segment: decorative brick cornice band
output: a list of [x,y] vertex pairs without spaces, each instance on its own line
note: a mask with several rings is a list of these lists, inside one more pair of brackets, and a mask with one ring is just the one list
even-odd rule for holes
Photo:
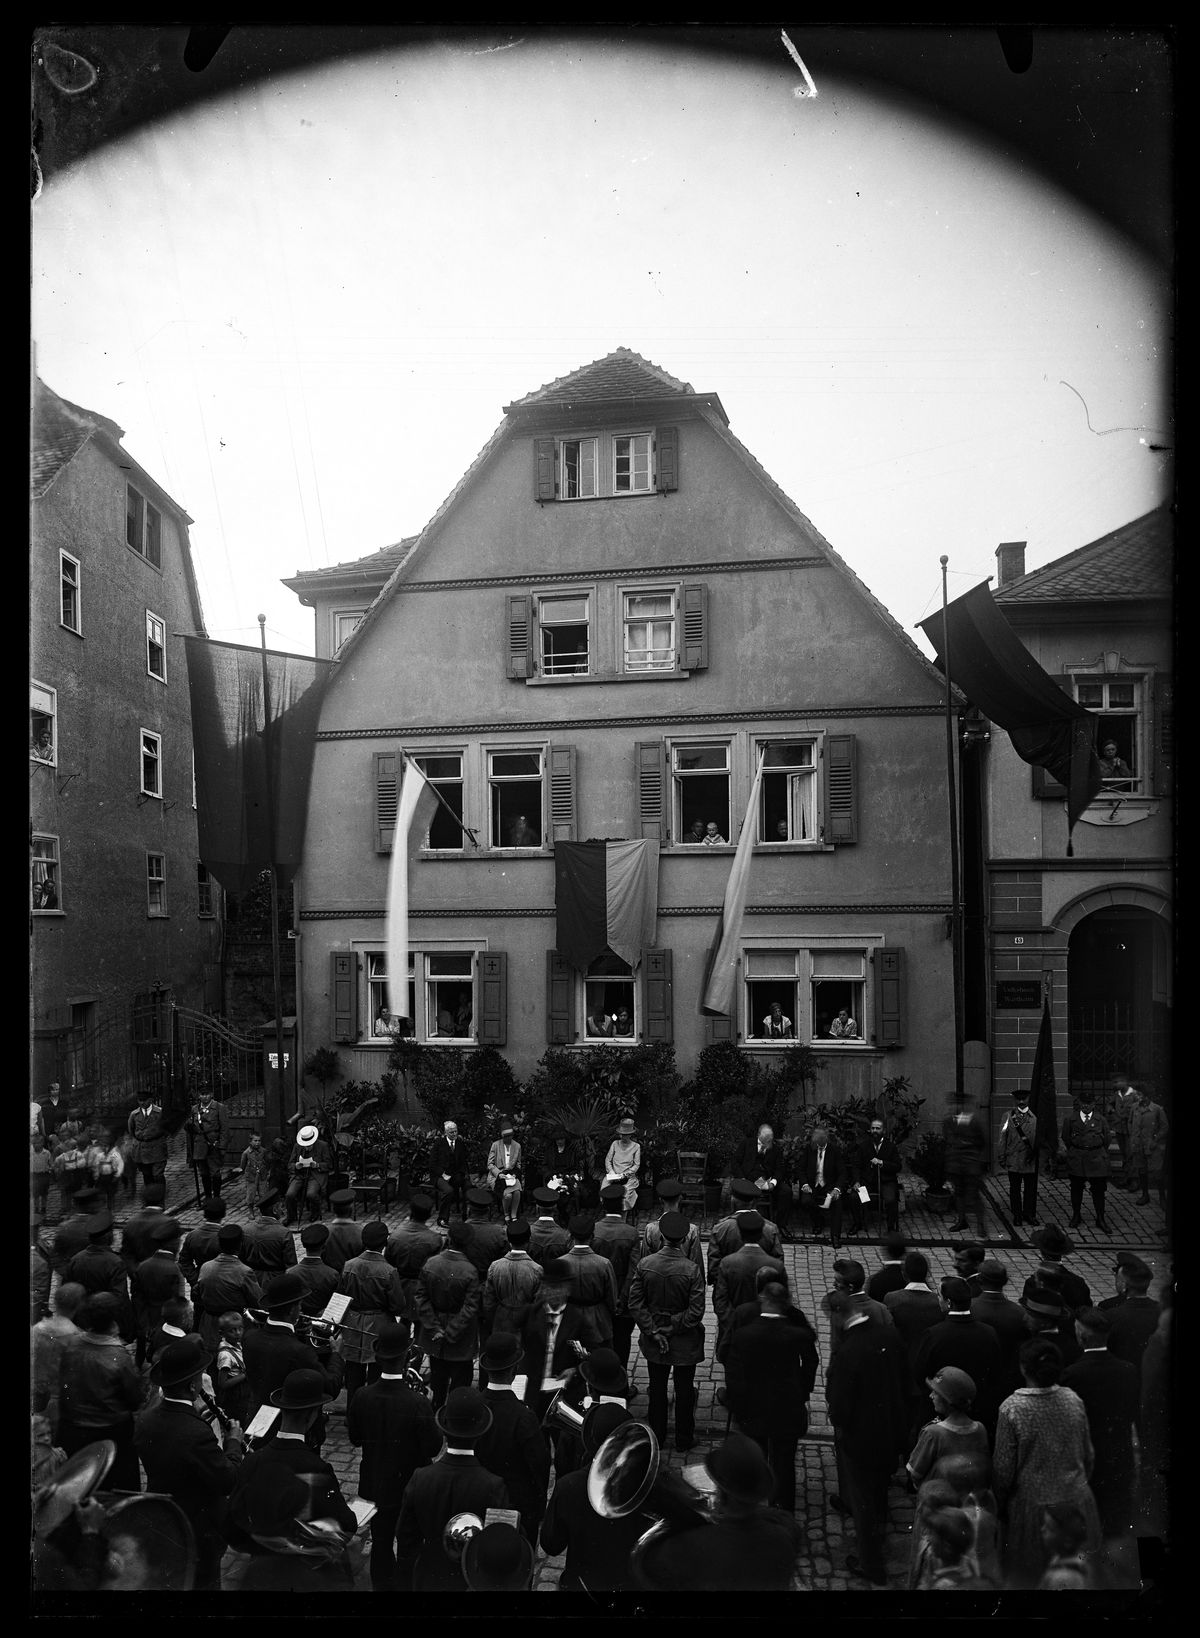
[[584,722],[568,723],[557,719],[531,720],[526,718],[486,722],[409,724],[376,728],[327,729],[316,732],[317,741],[392,740],[421,737],[453,737],[515,733],[524,735],[553,734],[609,729],[672,728],[683,733],[692,727],[754,722],[786,722],[799,725],[827,719],[937,717],[944,715],[944,704],[892,706],[864,705],[846,706],[817,705],[802,708],[712,712],[590,717]]
[[[802,916],[902,914],[924,914],[944,916],[952,912],[950,903],[867,903],[863,904],[815,903],[807,900],[804,904],[747,906],[745,916]],[[500,906],[485,908],[475,906],[409,910],[410,919],[513,919],[552,918],[557,914],[554,907],[516,907]],[[383,920],[387,913],[383,907],[357,907],[341,909],[301,909],[299,920],[304,921],[359,920]],[[714,919],[721,913],[721,905],[659,906],[658,919],[694,917]]]
[[632,566],[524,574],[464,577],[424,582],[401,581],[396,588],[397,594],[437,592],[465,589],[541,586],[598,581],[644,580],[651,574],[655,577],[697,577],[718,574],[764,572],[776,574],[781,570],[817,567],[831,568],[830,560],[820,555],[810,554],[769,559],[737,560],[681,564],[656,565],[651,569]]

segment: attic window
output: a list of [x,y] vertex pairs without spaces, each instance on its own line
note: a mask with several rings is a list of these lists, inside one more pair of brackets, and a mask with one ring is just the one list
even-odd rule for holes
[[156,569],[161,567],[161,513],[131,484],[127,484],[126,542],[130,547],[148,560]]

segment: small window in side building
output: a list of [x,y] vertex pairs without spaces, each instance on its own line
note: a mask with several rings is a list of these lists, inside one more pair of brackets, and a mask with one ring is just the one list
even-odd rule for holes
[[61,623],[67,629],[77,634],[81,634],[81,567],[79,561],[64,551],[60,553],[61,605]]
[[62,910],[59,875],[59,849],[57,836],[35,834],[32,839],[31,872],[32,905],[35,912],[45,913]]
[[165,896],[165,855],[150,852],[147,856],[147,912],[151,917],[166,916]]
[[166,682],[165,635],[165,625],[163,620],[148,610],[146,614],[146,649],[148,674],[160,680]]
[[51,765],[57,763],[57,691],[32,681],[30,691],[30,755],[33,760]]

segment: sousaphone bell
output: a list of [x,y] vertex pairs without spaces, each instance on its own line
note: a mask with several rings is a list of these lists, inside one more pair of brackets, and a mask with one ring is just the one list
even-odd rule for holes
[[658,1521],[640,1536],[630,1557],[636,1584],[643,1590],[662,1590],[664,1585],[655,1574],[655,1554],[658,1544],[683,1531],[714,1522],[706,1496],[678,1475],[662,1471],[658,1438],[646,1423],[633,1421],[622,1424],[601,1444],[592,1460],[587,1483],[587,1497],[594,1511],[603,1518],[621,1518],[640,1510],[656,1516]]

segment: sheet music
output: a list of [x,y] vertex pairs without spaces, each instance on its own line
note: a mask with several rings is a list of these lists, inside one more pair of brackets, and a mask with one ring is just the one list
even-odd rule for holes
[[564,1387],[566,1381],[565,1377],[555,1376],[544,1376],[542,1383],[542,1391],[545,1393],[553,1393]]
[[870,1196],[868,1188],[865,1185],[861,1184],[857,1186],[857,1194],[860,1201],[865,1204],[870,1202]]
[[247,1438],[262,1438],[270,1431],[279,1415],[279,1409],[269,1404],[263,1404],[247,1426],[245,1432]]
[[349,1294],[336,1293],[330,1297],[326,1307],[320,1316],[323,1321],[341,1322],[352,1300]]
[[507,1524],[518,1530],[520,1526],[520,1515],[517,1510],[498,1508],[488,1508],[485,1513],[484,1524],[485,1528],[493,1524]]
[[528,1379],[527,1375],[523,1374],[514,1376],[512,1384],[512,1391],[519,1400],[524,1401],[527,1390],[528,1383]]
[[377,1504],[357,1496],[348,1503],[350,1509],[355,1515],[359,1529],[366,1525],[377,1513]]

